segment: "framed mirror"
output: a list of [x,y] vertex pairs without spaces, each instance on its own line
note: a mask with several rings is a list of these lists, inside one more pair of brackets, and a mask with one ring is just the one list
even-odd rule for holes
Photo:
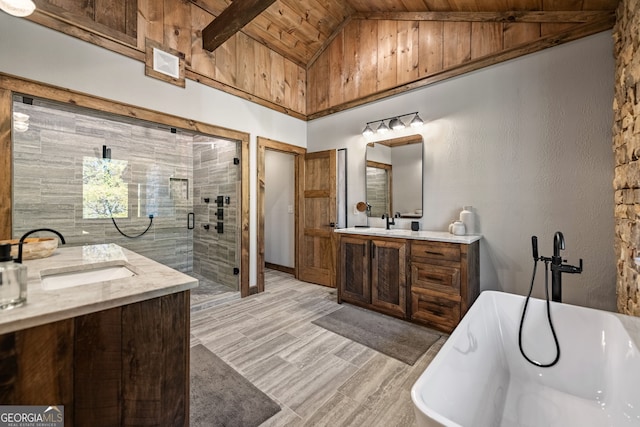
[[366,150],[366,200],[369,207],[368,215],[372,217],[381,217],[385,214],[400,218],[421,218],[423,206],[423,140],[422,135],[413,135],[409,136],[369,143]]

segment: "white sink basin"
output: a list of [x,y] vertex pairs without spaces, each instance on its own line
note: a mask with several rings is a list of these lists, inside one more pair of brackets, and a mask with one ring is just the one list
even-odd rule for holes
[[108,263],[101,263],[90,265],[83,265],[72,271],[47,270],[41,272],[41,282],[43,290],[55,290],[103,282],[135,276],[136,273],[122,263],[119,265],[113,265],[113,261]]
[[[581,426],[640,426],[640,352],[621,320],[632,330],[640,330],[640,319],[566,304],[551,303],[551,315],[561,348],[560,360],[554,367],[540,368],[528,363],[522,356],[518,347],[518,330],[524,297],[500,292],[484,291],[479,297],[429,366],[414,385],[411,394],[419,426],[469,426],[478,427],[501,426]],[[552,361],[556,354],[546,317],[545,301],[531,298],[523,331],[523,347],[530,358],[545,363]]]

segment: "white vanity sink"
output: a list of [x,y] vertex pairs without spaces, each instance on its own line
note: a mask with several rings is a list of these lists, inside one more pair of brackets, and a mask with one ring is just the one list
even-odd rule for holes
[[90,265],[84,265],[70,271],[62,271],[54,269],[41,271],[41,282],[43,290],[55,290],[103,282],[135,276],[135,272],[126,266],[124,262],[118,262],[114,265],[113,261],[106,263],[98,263]]
[[[500,292],[484,291],[479,297],[429,366],[414,385],[411,394],[418,422],[420,426],[590,426],[640,426],[640,355],[637,345],[640,334],[640,319],[566,304],[551,303],[551,314],[561,348],[561,358],[555,366],[546,369],[533,366],[523,358],[518,347],[518,330],[524,297]],[[531,298],[523,331],[523,346],[528,356],[543,363],[551,362],[556,354],[546,318],[545,301]]]

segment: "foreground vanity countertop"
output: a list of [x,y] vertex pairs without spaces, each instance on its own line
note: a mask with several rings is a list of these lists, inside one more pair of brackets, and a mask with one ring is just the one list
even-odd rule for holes
[[[0,334],[11,332],[129,304],[188,290],[197,287],[198,281],[194,278],[126,249],[114,244],[104,244],[72,247],[61,247],[50,257],[23,262],[28,267],[28,282],[27,301],[23,306],[0,311]],[[49,275],[95,268],[109,265],[124,266],[135,274],[128,277],[57,289],[47,290],[43,288],[42,277]]]
[[458,236],[445,231],[414,231],[406,229],[392,229],[388,230],[384,228],[368,227],[348,227],[350,228],[336,229],[335,232],[339,233],[365,235],[394,238],[401,238],[419,240],[435,241],[464,244],[470,244],[482,239],[482,235],[468,235]]

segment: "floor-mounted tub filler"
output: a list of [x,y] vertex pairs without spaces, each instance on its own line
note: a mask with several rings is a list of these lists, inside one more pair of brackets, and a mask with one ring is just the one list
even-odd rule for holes
[[[640,318],[564,304],[551,302],[551,312],[561,351],[559,362],[550,368],[536,367],[525,360],[518,346],[518,331],[525,297],[501,292],[485,291],[479,297],[431,363],[412,388],[411,394],[419,426],[462,426],[467,427],[524,426],[581,426],[640,426]],[[556,349],[546,316],[546,301],[531,298],[522,335],[522,348],[530,358],[544,362],[556,357]]]

